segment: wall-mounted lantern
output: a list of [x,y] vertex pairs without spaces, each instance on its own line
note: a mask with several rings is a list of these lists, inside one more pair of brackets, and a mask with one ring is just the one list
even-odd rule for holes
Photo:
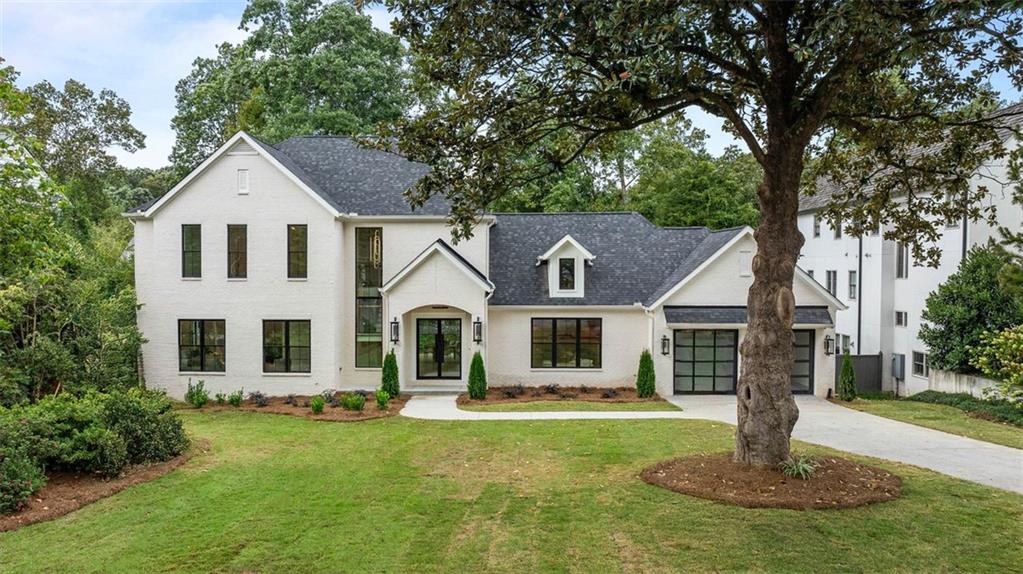
[[670,353],[671,342],[667,335],[662,335],[661,342],[661,354],[667,357]]
[[482,324],[481,320],[478,316],[477,318],[472,324],[472,337],[474,342],[478,344],[482,342],[483,337],[482,328]]
[[835,339],[831,335],[827,335],[824,339],[825,354],[829,356],[835,354]]
[[390,339],[393,344],[397,344],[399,341],[399,323],[396,317],[390,322]]

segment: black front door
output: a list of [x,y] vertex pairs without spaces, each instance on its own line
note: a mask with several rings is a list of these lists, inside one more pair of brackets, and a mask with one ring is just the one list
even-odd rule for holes
[[416,353],[417,357],[416,366],[418,379],[461,379],[461,319],[429,319],[419,318],[417,322]]
[[794,394],[808,394],[813,392],[813,380],[814,346],[815,332],[811,330],[794,330],[795,358],[791,378],[791,389]]

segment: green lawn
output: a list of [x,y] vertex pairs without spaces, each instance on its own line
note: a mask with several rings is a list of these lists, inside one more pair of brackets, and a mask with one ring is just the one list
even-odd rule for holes
[[970,417],[962,410],[950,406],[904,400],[857,400],[850,402],[837,401],[837,404],[876,415],[975,439],[1017,448],[1023,449],[1023,429],[1011,425]]
[[[656,461],[687,453],[729,450],[732,427],[705,421],[665,420],[434,422],[397,417],[353,424],[323,423],[293,417],[233,412],[184,414],[190,433],[210,439],[213,450],[161,479],[132,488],[58,520],[0,534],[0,572],[288,572],[548,572],[768,571],[779,572],[967,571],[1010,572],[1023,563],[1023,497],[905,466],[882,464],[905,477],[905,498],[891,503],[842,511],[749,510],[692,498],[647,485],[636,477],[642,468]],[[827,452],[801,445],[803,452]]]
[[668,401],[640,402],[617,402],[583,401],[579,400],[549,401],[535,401],[516,403],[502,403],[487,405],[458,405],[461,410],[489,412],[522,412],[526,411],[539,412],[564,411],[677,411],[682,410]]

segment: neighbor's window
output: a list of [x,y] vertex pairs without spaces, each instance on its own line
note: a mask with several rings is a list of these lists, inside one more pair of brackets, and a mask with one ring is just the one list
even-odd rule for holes
[[602,319],[559,319],[532,319],[531,338],[531,368],[601,368]]
[[899,242],[897,245],[896,250],[897,250],[896,257],[896,278],[908,278],[909,260],[909,248],[908,244]]
[[813,237],[820,237],[821,233],[821,224],[820,217],[816,212],[813,216]]
[[186,224],[182,226],[182,277],[189,278],[197,278],[201,277],[201,225],[195,224]]
[[287,268],[288,278],[307,278],[307,225],[288,225],[287,232],[288,254]]
[[836,295],[837,291],[837,271],[833,270],[826,270],[826,287],[827,291],[833,295]]
[[225,320],[199,320],[187,319],[178,321],[179,361],[179,371],[186,372],[224,372],[226,367],[225,350],[226,337],[225,330]]
[[841,219],[836,219],[834,223],[834,239],[838,239],[842,238],[843,232],[843,225]]
[[848,299],[852,300],[856,300],[857,296],[858,280],[857,271],[851,271],[851,269],[848,273]]
[[913,375],[924,377],[929,376],[929,366],[928,355],[925,353],[914,351],[912,353],[912,371]]
[[355,367],[377,368],[381,366],[383,354],[382,322],[382,296],[378,290],[382,285],[382,228],[356,228],[355,264],[356,290],[356,307],[355,311],[356,327],[356,352]]
[[249,194],[249,173],[248,169],[237,169],[237,190],[238,194]]
[[575,258],[561,258],[558,260],[559,272],[559,290],[575,290]]
[[228,237],[228,278],[247,278],[247,225],[227,225]]
[[311,365],[310,320],[263,320],[263,372],[270,373],[286,372],[303,373],[309,373]]
[[908,325],[908,313],[904,311],[895,311],[895,322],[896,326],[903,326],[903,327]]

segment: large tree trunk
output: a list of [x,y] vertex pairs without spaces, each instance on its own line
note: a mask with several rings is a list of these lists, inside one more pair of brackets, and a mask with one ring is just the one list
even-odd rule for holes
[[797,227],[798,190],[802,169],[802,148],[796,151],[794,146],[768,154],[763,182],[758,190],[761,214],[760,223],[755,233],[757,253],[753,260],[754,280],[748,294],[748,330],[742,345],[742,374],[738,382],[737,421],[735,461],[758,466],[776,465],[788,457],[790,435],[798,417],[798,411],[791,392],[790,375],[794,360],[793,319],[795,304],[792,289],[796,261],[804,240]]

